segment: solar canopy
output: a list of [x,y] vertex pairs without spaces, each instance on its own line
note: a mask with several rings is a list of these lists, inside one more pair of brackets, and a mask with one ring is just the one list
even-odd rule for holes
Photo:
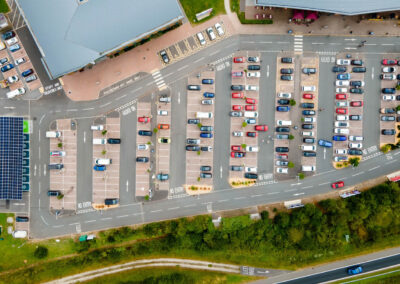
[[23,147],[23,117],[0,117],[0,199],[17,200],[22,200],[22,163],[23,155],[22,157]]

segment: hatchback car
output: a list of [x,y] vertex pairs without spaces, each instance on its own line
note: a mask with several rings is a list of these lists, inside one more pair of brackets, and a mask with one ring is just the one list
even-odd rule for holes
[[189,90],[201,90],[201,86],[199,85],[188,85],[187,88]]
[[365,82],[363,81],[351,81],[350,84],[350,86],[357,87],[361,87],[365,86]]
[[335,189],[344,187],[344,182],[342,181],[337,181],[339,182],[332,183],[331,186],[334,190]]
[[16,75],[12,75],[14,76],[11,76],[7,78],[7,82],[10,84],[17,82],[19,79],[20,78]]
[[242,111],[243,110],[243,106],[241,105],[232,105],[232,110],[235,111]]
[[289,139],[289,134],[277,134],[276,137],[276,139]]
[[315,138],[303,138],[303,142],[306,143],[311,144],[315,143]]
[[233,93],[232,94],[232,98],[240,99],[244,98],[244,93],[242,92],[235,92]]
[[256,63],[259,62],[260,58],[259,60],[259,57],[251,56],[250,55],[247,59],[248,62]]
[[289,105],[290,101],[291,100],[285,99],[279,99],[277,102],[278,104],[283,105]]
[[255,99],[250,98],[246,98],[246,103],[249,104],[257,104],[257,100]]
[[313,129],[314,127],[314,125],[312,124],[302,124],[302,129]]
[[257,111],[257,106],[255,105],[246,105],[245,107],[245,111]]
[[215,94],[210,92],[204,92],[203,95],[205,98],[214,98],[215,96]]
[[165,181],[169,179],[169,176],[170,175],[161,173],[157,175],[157,179],[161,181]]
[[145,116],[141,116],[143,117],[138,117],[138,122],[142,123],[146,123],[150,122],[150,118]]
[[350,65],[351,61],[347,59],[337,59],[336,64],[339,65]]
[[8,64],[2,67],[1,68],[1,72],[3,72],[3,73],[8,71],[14,68],[13,64]]
[[212,167],[210,166],[201,166],[200,169],[200,171],[207,172],[211,171]]
[[138,133],[139,136],[152,136],[152,131],[143,130],[139,130]]
[[211,99],[204,99],[206,100],[202,100],[201,103],[203,105],[212,105],[213,104],[213,100]]
[[245,153],[243,152],[231,152],[231,157],[234,158],[241,158],[245,157]]
[[306,157],[316,157],[316,152],[312,151],[303,151],[303,156]]
[[234,57],[233,60],[234,63],[244,63],[245,62],[245,58],[243,57]]
[[232,71],[232,77],[235,78],[243,77],[244,73],[245,72],[239,71]]
[[341,72],[345,72],[347,71],[347,67],[343,66],[334,66],[332,69],[332,71],[337,73]]
[[207,173],[201,172],[200,174],[200,178],[212,178],[212,173]]
[[32,74],[33,74],[33,70],[32,69],[28,69],[24,71],[20,74],[24,77],[26,77]]
[[241,131],[233,131],[232,134],[234,137],[243,137],[243,132]]
[[348,112],[349,111],[345,108],[336,108],[336,113],[339,114],[347,114]]
[[292,81],[294,77],[291,75],[281,75],[280,78],[281,80],[286,81]]
[[285,153],[289,152],[289,148],[287,147],[275,147],[275,151],[279,153]]
[[313,74],[315,74],[317,70],[316,68],[303,68],[302,71],[303,73],[308,75]]
[[361,156],[363,154],[362,150],[358,149],[356,149],[350,148],[352,149],[348,149],[348,155],[354,155]]
[[277,127],[276,126],[275,131],[279,133],[286,132],[290,132],[290,128],[288,127]]
[[231,167],[230,165],[230,170],[233,171],[243,171],[244,167],[243,166],[233,165]]
[[158,139],[158,143],[165,144],[169,144],[171,143],[171,139],[166,137],[162,137]]
[[192,138],[187,138],[186,140],[186,144],[193,145],[199,145],[200,143],[200,139]]
[[332,139],[335,141],[346,141],[347,139],[347,137],[343,135],[334,135]]
[[288,106],[277,106],[276,109],[278,112],[288,112],[290,109],[290,107]]
[[219,36],[223,36],[224,35],[224,31],[222,27],[219,23],[216,23],[214,26],[217,31],[217,32]]
[[202,84],[214,84],[214,80],[212,79],[202,79]]
[[209,132],[213,131],[213,127],[211,126],[201,126],[200,129],[200,131],[209,131]]
[[33,81],[37,79],[37,76],[34,74],[31,75],[25,78],[25,81],[28,83]]
[[259,78],[260,76],[260,72],[247,72],[247,77],[250,78]]
[[242,149],[241,145],[232,145],[231,147],[231,151],[238,152],[239,152],[243,151],[243,147]]

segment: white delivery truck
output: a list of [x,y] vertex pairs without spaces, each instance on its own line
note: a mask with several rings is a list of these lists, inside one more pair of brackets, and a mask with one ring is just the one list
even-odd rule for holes
[[26,92],[25,89],[26,88],[20,88],[16,89],[12,91],[11,91],[6,94],[7,98],[11,99],[17,96],[24,94]]
[[212,118],[213,116],[214,115],[210,112],[196,112],[196,118]]
[[316,167],[312,165],[303,165],[302,167],[302,171],[305,172],[314,172],[316,171]]
[[98,158],[100,159],[96,159],[95,162],[96,165],[110,165],[112,163],[112,159]]
[[46,131],[46,138],[57,138],[61,137],[61,132],[59,131]]

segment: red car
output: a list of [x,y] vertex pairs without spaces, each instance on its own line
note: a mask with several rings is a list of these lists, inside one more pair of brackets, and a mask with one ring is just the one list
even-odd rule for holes
[[336,111],[337,114],[347,114],[347,109],[345,108],[337,108]]
[[232,73],[232,77],[243,77],[244,73],[245,72],[239,71],[233,71]]
[[249,137],[253,137],[253,138],[257,137],[257,132],[246,132],[246,136]]
[[240,158],[245,157],[245,152],[231,152],[231,157],[234,158]]
[[242,92],[236,92],[232,93],[232,98],[236,98],[240,99],[244,98],[244,93]]
[[169,129],[169,124],[158,124],[158,129]]
[[314,95],[312,94],[304,93],[303,95],[303,99],[313,99],[314,97]]
[[232,108],[233,111],[241,111],[243,108],[243,106],[239,105],[233,105]]
[[347,94],[341,94],[343,93],[339,94],[336,94],[336,100],[343,100],[347,99]]
[[257,106],[255,105],[246,105],[245,108],[246,111],[256,111],[257,110]]
[[277,157],[277,159],[282,159],[287,160],[288,158],[288,154],[278,154]]
[[266,125],[255,125],[254,129],[257,131],[268,131],[268,126]]
[[148,117],[142,116],[144,117],[138,117],[138,122],[145,123],[146,123],[150,122],[150,118]]
[[238,152],[242,151],[242,147],[239,145],[232,145],[231,147],[231,151]]
[[249,104],[257,104],[257,100],[256,99],[246,98],[246,103]]
[[332,183],[331,186],[334,190],[335,189],[344,187],[344,182],[342,181],[337,181],[339,182]]
[[234,57],[233,60],[234,63],[244,63],[245,62],[245,58],[243,57]]
[[383,65],[395,65],[397,64],[397,60],[385,59],[383,59],[382,62]]
[[363,101],[352,101],[351,103],[350,101],[350,106],[355,107],[362,107],[363,105]]

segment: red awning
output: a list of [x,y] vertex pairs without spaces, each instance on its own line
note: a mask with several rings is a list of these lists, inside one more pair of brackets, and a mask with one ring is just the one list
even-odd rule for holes
[[309,12],[311,13],[307,13],[306,19],[311,20],[317,20],[318,18],[318,16],[316,12]]
[[395,182],[400,181],[400,175],[397,176],[389,178],[390,181]]
[[300,20],[304,19],[304,11],[296,10],[294,12],[293,19],[296,20]]

